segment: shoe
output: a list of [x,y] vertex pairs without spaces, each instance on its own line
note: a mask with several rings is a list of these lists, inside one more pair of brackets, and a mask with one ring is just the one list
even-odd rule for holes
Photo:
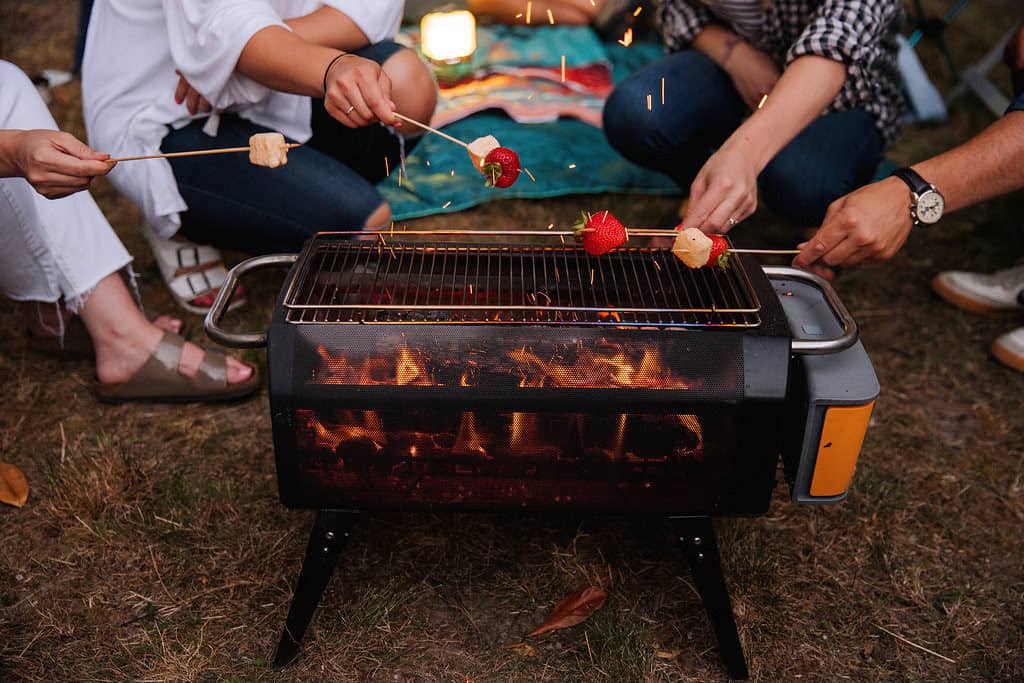
[[196,374],[191,377],[181,374],[178,369],[180,358],[185,340],[174,333],[166,332],[147,360],[127,381],[119,383],[94,383],[93,392],[98,400],[105,403],[150,402],[186,403],[191,402],[214,402],[238,399],[250,395],[259,389],[261,382],[259,373],[254,367],[252,374],[247,380],[232,384],[227,383],[226,353],[204,348],[205,354]]
[[1024,327],[1020,327],[997,338],[991,346],[991,350],[996,359],[1011,368],[1024,373]]
[[939,273],[932,281],[932,288],[942,298],[953,305],[970,312],[989,315],[1024,312],[1024,264],[990,274],[956,271],[947,271]]
[[[183,309],[191,313],[206,315],[227,275],[220,252],[212,247],[183,240],[171,240],[158,235],[147,226],[143,226],[143,234],[150,246],[162,277],[174,299]],[[235,291],[228,309],[233,310],[245,304],[244,292],[239,284]]]

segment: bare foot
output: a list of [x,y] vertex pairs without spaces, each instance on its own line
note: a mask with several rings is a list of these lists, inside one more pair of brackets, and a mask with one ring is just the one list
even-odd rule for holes
[[166,332],[171,332],[179,335],[184,324],[181,320],[168,315],[160,315],[153,319],[152,322],[155,327]]

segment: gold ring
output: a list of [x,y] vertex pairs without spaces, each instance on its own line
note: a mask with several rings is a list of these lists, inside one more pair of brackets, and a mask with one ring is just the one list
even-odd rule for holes
[[345,112],[346,115],[349,114],[354,111],[355,107],[354,105],[350,105],[350,106]]

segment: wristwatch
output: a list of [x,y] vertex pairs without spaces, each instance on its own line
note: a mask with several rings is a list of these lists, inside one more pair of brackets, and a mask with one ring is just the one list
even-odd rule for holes
[[945,199],[935,186],[927,182],[916,172],[909,168],[902,168],[895,171],[893,175],[899,178],[909,187],[912,199],[910,207],[910,212],[914,225],[930,225],[939,221],[944,213]]

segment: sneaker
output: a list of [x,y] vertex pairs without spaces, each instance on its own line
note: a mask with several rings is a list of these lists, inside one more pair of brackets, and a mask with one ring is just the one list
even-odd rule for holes
[[983,314],[996,314],[1020,312],[1024,311],[1024,265],[989,274],[958,271],[947,271],[939,273],[932,281],[932,288],[941,297],[953,305],[971,312]]
[[992,354],[1002,363],[1020,372],[1024,372],[1024,326],[996,338],[991,347]]

